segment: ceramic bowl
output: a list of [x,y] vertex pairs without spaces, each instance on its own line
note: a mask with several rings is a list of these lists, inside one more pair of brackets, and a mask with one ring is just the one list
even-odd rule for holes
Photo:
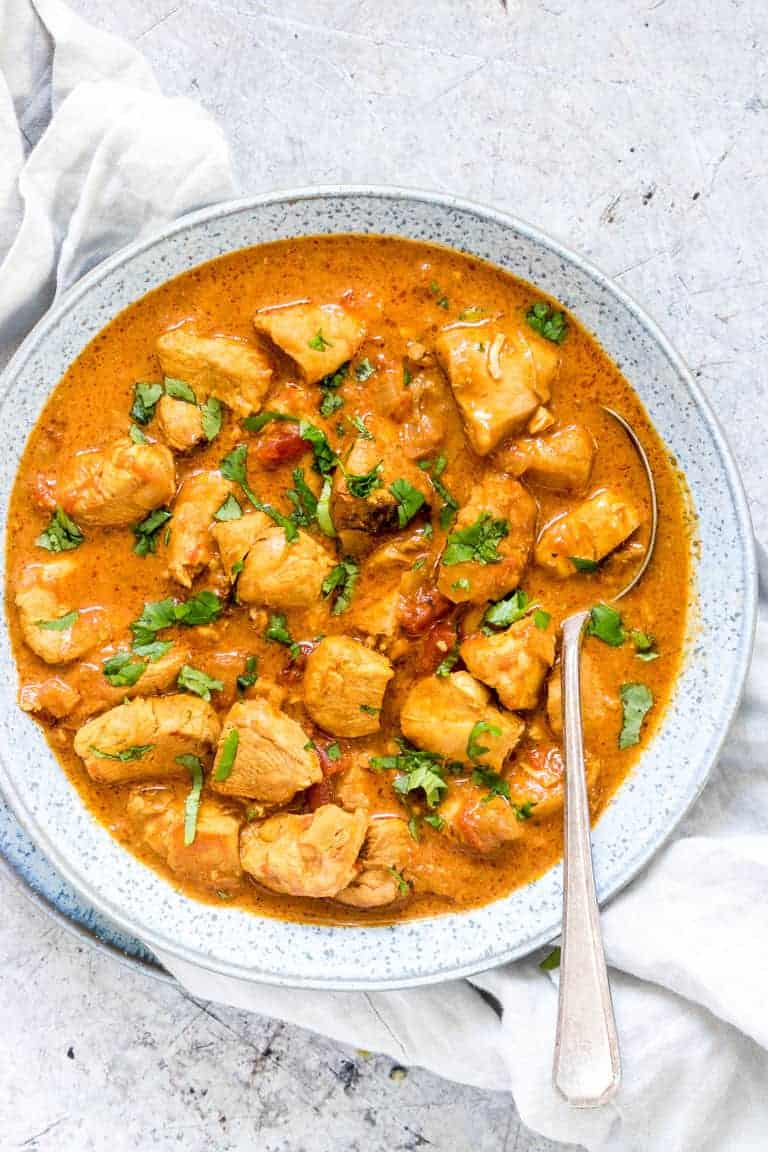
[[[0,392],[5,447],[0,464],[0,497],[4,517],[21,452],[48,394],[80,350],[117,312],[166,279],[232,249],[290,236],[340,232],[395,234],[449,245],[495,263],[558,298],[597,338],[633,384],[665,442],[686,475],[698,518],[697,609],[691,616],[687,656],[672,701],[659,731],[593,831],[598,894],[604,901],[637,874],[672,831],[702,789],[737,708],[750,656],[756,601],[755,565],[749,513],[736,467],[708,405],[687,369],[657,327],[619,287],[576,255],[528,225],[497,212],[442,195],[373,188],[327,188],[266,195],[202,211],[117,254],[88,275],[31,333],[2,377]],[[188,899],[122,849],[88,813],[33,722],[17,707],[15,671],[4,620],[0,634],[0,785],[22,824],[59,871],[97,910],[156,950],[214,971],[248,980],[326,989],[375,989],[422,984],[470,974],[521,956],[552,939],[560,931],[562,870],[558,865],[535,882],[482,909],[380,927],[311,926],[257,918],[235,908],[207,906]]]

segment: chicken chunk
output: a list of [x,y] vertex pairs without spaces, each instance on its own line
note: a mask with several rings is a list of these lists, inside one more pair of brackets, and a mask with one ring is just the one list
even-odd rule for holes
[[211,533],[214,516],[232,490],[232,485],[217,471],[196,473],[185,480],[173,505],[168,552],[168,570],[171,577],[186,588],[191,588],[194,577],[209,566],[214,556],[215,540]]
[[242,875],[239,850],[239,839],[243,818],[215,800],[203,799],[198,810],[194,840],[189,844],[184,844],[184,801],[166,787],[137,787],[132,790],[126,806],[127,813],[149,847],[166,862],[171,871],[180,876],[216,890],[227,890],[236,887]]
[[78,691],[65,680],[58,677],[51,677],[46,680],[26,683],[21,686],[19,696],[20,707],[25,711],[35,714],[41,714],[54,719],[62,719],[73,711],[80,699]]
[[[359,808],[370,809],[377,805],[380,782],[380,777],[370,770],[369,758],[365,753],[357,757],[334,778],[336,782],[335,794],[337,802],[347,810],[354,811]],[[393,802],[393,811],[400,807],[396,798]]]
[[[582,716],[585,738],[594,743],[606,738],[614,746],[620,728],[621,706],[617,689],[609,686],[599,660],[590,649],[588,641],[581,654],[580,666]],[[547,716],[553,732],[559,736],[562,732],[562,691],[560,669],[558,665],[549,678],[547,688]]]
[[542,530],[535,546],[535,562],[560,578],[566,578],[575,574],[578,569],[573,562],[574,558],[598,563],[631,536],[644,520],[643,510],[629,495],[616,488],[603,488],[596,492],[576,508],[558,517]]
[[[500,598],[517,587],[529,560],[533,543],[537,511],[536,503],[523,486],[513,479],[499,475],[490,475],[472,488],[469,501],[460,511],[448,540],[448,547],[443,553],[438,583],[439,592],[455,603],[468,602],[479,604]],[[456,549],[451,549],[451,542],[470,544],[476,558],[455,562]],[[484,543],[484,537],[489,534],[497,540],[495,549]]]
[[[212,782],[213,789],[223,794],[247,797],[268,805],[285,804],[296,794],[323,778],[319,758],[303,728],[263,696],[236,702],[224,719],[215,760]],[[226,766],[232,755],[233,731],[237,732],[234,759],[226,775]]]
[[362,564],[352,603],[345,617],[351,627],[372,636],[392,637],[398,626],[401,603],[401,588],[415,560],[425,549],[425,541],[422,533],[414,533],[409,536],[390,539],[369,555]]
[[545,678],[555,659],[555,628],[550,620],[544,629],[537,626],[532,615],[517,621],[504,631],[490,636],[476,635],[464,640],[460,647],[460,654],[469,671],[480,680],[496,690],[502,705],[512,710],[528,710],[537,706]]
[[[401,712],[401,727],[408,740],[418,747],[443,756],[448,761],[467,763],[471,760],[499,772],[509,754],[521,738],[525,725],[517,716],[502,712],[492,704],[489,690],[466,672],[457,672],[444,677],[431,676],[416,682],[406,697]],[[470,755],[470,744],[487,748],[486,753]]]
[[[516,756],[507,774],[511,803],[521,815],[527,813],[536,818],[550,817],[562,810],[564,798],[564,764],[562,750],[555,744],[533,745]],[[585,766],[588,789],[593,789],[599,776],[600,764],[596,757],[586,754]]]
[[414,842],[403,819],[386,817],[371,819],[358,863],[361,870],[352,883],[335,897],[342,904],[360,908],[372,908],[387,905],[410,893],[404,874],[410,863],[413,852]]
[[140,521],[152,510],[171,501],[176,483],[173,455],[165,445],[136,443],[127,437],[116,440],[103,449],[92,449],[78,453],[63,465],[56,482],[57,502],[78,524],[97,527],[124,526]]
[[448,797],[441,806],[440,815],[445,821],[450,834],[474,850],[483,854],[489,854],[497,850],[503,845],[519,838],[524,833],[524,822],[505,798],[498,795],[489,796],[489,791],[466,780],[452,784]]
[[175,694],[162,697],[147,699],[140,697],[114,708],[86,722],[75,735],[74,750],[82,759],[91,778],[100,783],[111,783],[162,778],[182,774],[187,770],[176,761],[181,754],[202,755],[217,742],[220,726],[216,713],[208,702],[188,694]]
[[164,394],[158,401],[155,412],[158,429],[165,439],[169,447],[175,451],[182,452],[189,451],[205,439],[202,422],[202,413],[199,406]]
[[166,376],[182,380],[191,387],[199,404],[212,394],[241,418],[258,411],[271,383],[272,367],[269,358],[264,350],[242,340],[221,336],[201,337],[187,327],[179,327],[165,333],[157,340],[157,350],[163,372]]
[[296,540],[287,542],[283,528],[279,527],[264,513],[256,512],[240,519],[214,525],[212,532],[219,546],[223,565],[227,573],[232,573],[232,565],[243,563],[238,583],[238,598],[243,603],[263,604],[282,610],[311,607],[321,600],[322,584],[334,566],[334,561],[328,552],[307,533],[300,530]]
[[320,898],[334,897],[355,879],[357,858],[366,835],[368,820],[363,810],[350,813],[332,804],[325,804],[312,813],[301,815],[277,815],[261,823],[248,825],[241,834],[241,862],[244,869],[266,888],[289,895]]
[[323,639],[307,657],[304,678],[304,703],[308,713],[317,724],[326,731],[336,736],[357,737],[378,731],[380,726],[379,718],[387,685],[394,674],[390,661],[358,640],[343,636],[331,636]]
[[504,438],[522,430],[541,404],[549,400],[551,382],[557,370],[558,358],[539,346],[541,342],[517,329],[502,331],[494,324],[479,326],[451,325],[440,332],[435,345],[437,356],[448,378],[463,417],[466,434],[478,455],[486,455]]
[[[370,420],[369,424],[373,439],[358,438],[353,445],[345,464],[345,472],[340,468],[336,470],[333,486],[332,507],[333,522],[337,530],[356,529],[373,532],[397,529],[399,522],[398,499],[391,486],[399,487],[397,481],[404,481],[423,496],[423,507],[428,508],[432,498],[431,486],[423,471],[412,462],[404,457],[393,426],[382,420],[376,421]],[[373,480],[363,489],[355,489],[360,477],[373,476]]]
[[262,309],[257,312],[253,322],[257,331],[265,335],[299,366],[307,382],[311,384],[334,372],[355,354],[365,335],[365,323],[343,307],[333,304],[317,305],[304,303]]
[[423,459],[436,452],[444,441],[448,428],[446,413],[451,405],[448,389],[441,374],[435,369],[417,372],[407,387],[410,403],[410,410],[401,427],[400,440],[405,457],[415,460]]
[[99,607],[75,608],[66,587],[66,580],[77,572],[80,560],[72,556],[63,556],[45,563],[33,563],[24,568],[17,581],[15,598],[22,634],[26,643],[41,659],[50,664],[69,663],[111,637],[112,622],[106,609]]
[[545,436],[521,438],[497,453],[495,460],[501,468],[518,478],[524,476],[530,481],[545,488],[566,493],[582,493],[589,483],[596,447],[593,437],[585,426],[574,424]]
[[[162,693],[175,686],[181,668],[192,660],[190,647],[176,641],[165,653],[155,660],[149,660],[131,653],[125,646],[104,648],[77,666],[70,676],[79,694],[79,701],[73,711],[73,719],[82,722],[90,716],[138,696],[148,696]],[[104,672],[110,668],[110,659],[130,656],[125,668],[133,668],[137,662],[145,664],[144,670],[134,683],[111,684]]]

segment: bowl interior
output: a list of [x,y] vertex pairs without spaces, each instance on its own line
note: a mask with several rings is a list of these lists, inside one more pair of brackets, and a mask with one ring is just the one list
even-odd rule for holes
[[[685,473],[699,520],[699,552],[696,564],[698,606],[689,623],[689,651],[670,706],[658,733],[600,820],[592,836],[599,898],[608,898],[635,875],[667,837],[702,789],[739,701],[750,654],[755,611],[755,565],[749,515],[737,471],[718,428],[694,381],[658,329],[619,288],[573,254],[520,221],[446,197],[394,190],[320,189],[258,198],[201,212],[118,254],[90,274],[34,330],[3,375],[0,392],[6,446],[0,466],[3,548],[8,501],[21,452],[47,395],[84,345],[122,308],[169,277],[232,249],[290,236],[348,231],[399,234],[471,252],[531,281],[563,302],[599,340],[635,387],[660,434]],[[526,954],[559,932],[563,871],[559,865],[537,881],[482,909],[383,927],[357,928],[302,925],[257,918],[235,908],[211,907],[187,899],[123,850],[87,812],[48,748],[39,728],[17,707],[15,670],[4,617],[0,626],[0,785],[24,826],[65,877],[101,912],[152,947],[224,974],[252,980],[308,987],[369,989],[412,985],[469,974]]]

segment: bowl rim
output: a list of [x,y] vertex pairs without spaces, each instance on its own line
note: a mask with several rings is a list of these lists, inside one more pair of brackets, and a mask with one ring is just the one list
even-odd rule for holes
[[[499,225],[548,250],[595,281],[597,285],[621,303],[657,345],[687,389],[714,442],[740,529],[744,582],[741,641],[727,695],[722,700],[720,726],[708,749],[709,763],[666,828],[627,864],[621,875],[611,880],[600,892],[601,907],[635,879],[673,834],[702,792],[731,729],[741,701],[752,656],[757,618],[758,596],[757,556],[750,511],[741,475],[716,414],[686,364],[660,327],[626,290],[593,263],[537,227],[512,214],[466,198],[439,191],[388,185],[331,184],[294,187],[228,200],[188,213],[123,247],[90,270],[55,301],[22,342],[0,375],[0,395],[4,395],[12,378],[51,329],[104,277],[155,245],[197,225],[264,206],[325,199],[364,198],[421,203],[464,212]],[[155,931],[138,931],[135,922],[73,867],[23,803],[0,755],[0,779],[6,799],[25,830],[72,886],[105,916],[124,931],[137,935],[154,951],[215,974],[258,983],[318,990],[371,991],[422,986],[470,976],[530,954],[560,934],[561,924],[549,925],[524,941],[496,953],[490,962],[485,958],[404,977],[350,978],[284,976],[218,960],[205,963],[205,958]],[[329,930],[342,933],[350,930],[346,925],[328,925]],[[449,914],[458,917],[471,913],[474,909]],[[406,920],[405,927],[420,923]],[[384,928],[397,929],[397,922]],[[327,234],[345,234],[342,229]]]

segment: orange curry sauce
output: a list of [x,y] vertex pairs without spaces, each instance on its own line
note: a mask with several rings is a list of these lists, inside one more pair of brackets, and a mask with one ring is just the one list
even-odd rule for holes
[[[330,236],[285,241],[233,252],[173,279],[131,305],[92,340],[56,386],[28,442],[13,493],[8,532],[7,606],[21,687],[55,676],[75,687],[82,700],[69,716],[36,715],[63,769],[89,809],[126,848],[194,899],[230,902],[253,912],[286,919],[340,923],[381,922],[486,904],[541,875],[562,855],[562,784],[548,777],[545,796],[522,813],[519,837],[483,853],[448,824],[440,830],[421,819],[431,813],[418,789],[402,798],[392,788],[395,771],[368,771],[368,757],[396,753],[401,707],[414,683],[435,671],[458,627],[459,638],[479,630],[484,608],[443,603],[421,617],[419,607],[432,592],[447,534],[440,525],[440,499],[403,529],[348,542],[364,574],[368,554],[388,539],[410,538],[430,520],[434,534],[417,549],[401,588],[400,622],[393,637],[375,638],[376,596],[356,608],[375,620],[368,633],[350,624],[349,611],[333,615],[329,596],[310,620],[299,611],[285,613],[291,637],[300,642],[343,633],[389,655],[394,671],[381,709],[379,733],[351,739],[323,732],[307,715],[302,696],[304,653],[293,659],[286,645],[263,638],[270,606],[238,605],[207,570],[186,590],[169,578],[163,529],[154,554],[135,555],[132,527],[83,528],[86,541],[69,553],[78,563],[65,588],[68,605],[104,607],[114,624],[110,652],[131,646],[130,626],[147,603],[212,588],[226,601],[222,614],[212,625],[164,631],[189,647],[189,663],[225,685],[210,700],[221,719],[239,696],[235,681],[250,655],[258,658],[258,681],[243,693],[247,700],[277,684],[282,707],[320,748],[326,779],[282,806],[295,814],[333,800],[350,767],[355,764],[370,814],[412,816],[417,836],[396,902],[365,910],[333,901],[272,892],[246,875],[218,889],[192,871],[172,872],[125,810],[130,792],[157,783],[96,784],[73,749],[73,736],[88,714],[119,704],[121,694],[102,690],[104,653],[96,650],[67,665],[46,665],[23,641],[14,600],[24,567],[52,558],[34,542],[49,522],[46,496],[63,460],[127,435],[135,381],[162,381],[155,343],[162,333],[185,322],[204,336],[222,335],[258,344],[252,319],[259,308],[300,300],[344,305],[365,322],[366,335],[337,394],[344,403],[324,418],[319,384],[307,385],[291,359],[270,347],[274,376],[261,409],[282,408],[308,415],[343,460],[357,436],[351,417],[394,422],[410,419],[409,382],[425,365],[439,383],[442,411],[439,448],[430,443],[423,458],[446,457],[441,482],[462,507],[475,484],[499,468],[499,451],[480,458],[470,448],[453,394],[432,353],[439,330],[465,313],[526,330],[526,311],[543,296],[533,286],[481,261],[444,248],[393,238]],[[622,586],[641,559],[649,509],[644,472],[626,435],[599,407],[608,404],[632,423],[647,451],[658,483],[659,529],[655,555],[642,583],[620,604],[627,640],[616,648],[591,635],[584,648],[608,700],[600,721],[588,731],[592,815],[601,814],[661,719],[681,661],[690,595],[690,557],[693,528],[685,487],[629,382],[574,318],[570,317],[548,408],[556,430],[576,423],[589,429],[597,447],[589,485],[581,494],[556,492],[521,478],[538,505],[536,531],[604,485],[619,487],[639,504],[645,520],[634,536],[595,571],[558,578],[531,560],[519,584],[556,626],[565,615],[606,600]],[[248,482],[261,499],[289,515],[293,470],[300,465],[316,494],[320,485],[308,443],[301,457],[279,462],[279,424],[249,433],[227,408],[216,439],[175,457],[177,483],[202,470],[213,469],[238,443],[248,444]],[[530,756],[557,768],[543,684],[538,706],[520,713],[527,730],[503,769],[516,801],[525,795],[518,764]],[[620,685],[639,682],[651,689],[654,700],[638,745],[620,751]],[[266,814],[250,800],[226,797],[223,802],[246,823]],[[307,530],[337,563],[348,543],[331,539],[312,525]],[[640,661],[630,631],[652,634],[657,659]],[[182,799],[190,790],[189,774],[183,769],[161,784]],[[278,457],[261,464],[258,445],[278,443]],[[211,755],[206,757],[203,798],[210,796]],[[154,420],[142,429],[150,441],[162,439]],[[365,359],[375,370],[363,380],[354,369]],[[447,773],[448,794],[465,781]]]

